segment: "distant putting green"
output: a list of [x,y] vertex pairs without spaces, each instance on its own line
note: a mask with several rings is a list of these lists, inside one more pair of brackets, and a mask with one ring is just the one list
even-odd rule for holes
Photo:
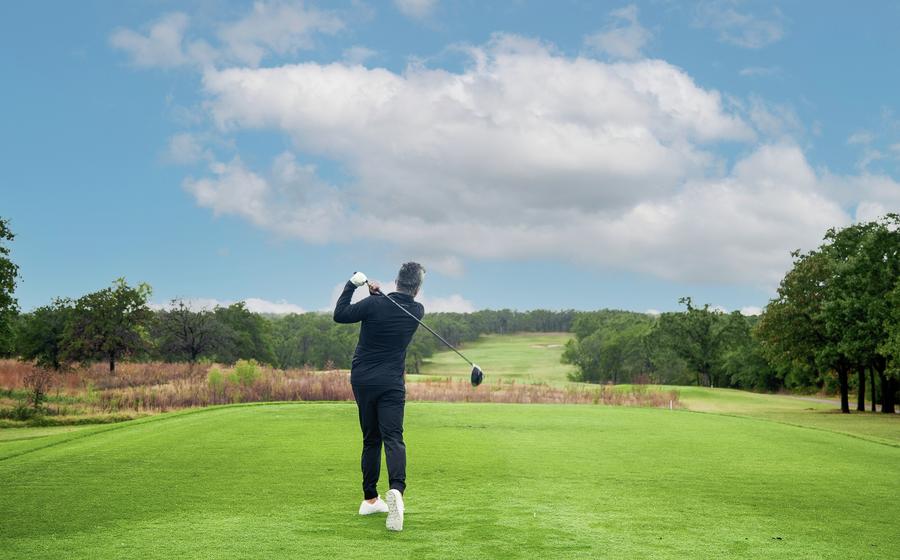
[[[485,335],[475,341],[462,346],[463,353],[482,368],[486,375],[486,382],[499,379],[533,382],[567,382],[567,374],[576,370],[573,366],[559,363],[566,342],[573,337],[570,333],[521,333],[509,335]],[[425,365],[421,373],[425,375],[440,376],[469,376],[470,370],[460,357],[451,351],[447,350],[435,354]]]
[[410,463],[406,529],[397,535],[385,532],[383,516],[358,518],[358,438],[355,407],[350,403],[310,404],[293,403],[211,408],[77,430],[0,444],[0,558],[380,558],[886,558],[900,550],[899,448],[828,432],[736,417],[680,411],[589,406],[410,403],[407,410],[407,439]]

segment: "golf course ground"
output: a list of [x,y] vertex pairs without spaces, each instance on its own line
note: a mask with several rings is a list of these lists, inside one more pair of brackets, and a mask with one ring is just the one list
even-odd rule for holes
[[[576,371],[574,366],[560,363],[560,359],[566,342],[573,337],[571,333],[517,333],[504,335],[482,335],[478,340],[462,346],[467,357],[480,366],[488,376],[488,380],[499,378],[524,382],[567,382],[567,374]],[[460,366],[460,358],[452,351],[442,350],[426,361],[421,373],[426,376],[468,376],[469,370]]]
[[409,460],[406,521],[403,533],[386,532],[383,515],[359,517],[359,438],[355,406],[351,403],[281,403],[225,406],[183,411],[112,425],[72,428],[7,430],[0,444],[0,558],[817,558],[889,558],[900,549],[900,447],[870,439],[754,418],[690,411],[580,405],[417,403],[407,405],[406,436]]

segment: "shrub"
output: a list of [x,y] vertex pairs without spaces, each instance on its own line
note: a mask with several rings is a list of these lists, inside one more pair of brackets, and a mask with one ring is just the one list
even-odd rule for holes
[[35,410],[39,410],[53,381],[54,373],[51,369],[35,366],[24,378],[25,385],[29,388],[30,392],[29,398]]
[[12,408],[4,409],[0,409],[0,418],[21,421],[25,421],[30,420],[40,414],[40,409],[33,408],[28,405],[28,401],[23,400],[16,403],[16,405]]
[[234,370],[241,385],[247,387],[251,386],[259,379],[260,375],[258,364],[255,360],[239,360],[235,365]]
[[214,367],[209,370],[208,377],[208,382],[210,389],[214,395],[220,398],[224,396],[225,388],[225,376],[219,368]]

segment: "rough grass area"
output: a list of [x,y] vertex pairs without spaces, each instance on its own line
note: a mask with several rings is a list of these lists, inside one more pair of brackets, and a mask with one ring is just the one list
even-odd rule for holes
[[398,535],[385,532],[383,516],[357,517],[359,437],[355,407],[350,404],[293,404],[222,406],[164,415],[118,425],[94,427],[21,441],[0,442],[0,503],[0,558],[352,558],[361,556],[403,558],[886,558],[900,550],[900,504],[896,499],[896,484],[900,477],[900,449],[834,433],[728,416],[653,409],[585,406],[409,403],[406,430],[409,458],[406,529]]
[[[0,363],[0,384],[0,428],[41,427],[124,421],[168,411],[225,404],[280,401],[341,401],[354,400],[348,370],[316,371],[309,369],[281,370],[241,360],[231,368],[214,365],[145,363],[124,364],[115,374],[95,367],[57,375],[41,406],[37,410],[29,405],[30,391],[23,386],[25,375],[33,366],[3,359]],[[570,384],[524,383],[495,376],[478,388],[458,377],[417,376],[415,382],[408,384],[407,399],[413,401],[584,404],[667,407],[679,407],[677,391],[640,386],[619,388]]]
[[[501,379],[529,382],[539,382],[562,383],[568,381],[567,374],[574,371],[574,366],[560,363],[560,357],[567,341],[573,337],[570,333],[521,333],[509,335],[484,335],[477,340],[462,347],[463,353],[482,368],[488,379]],[[435,354],[425,365],[421,371],[422,375],[456,376],[468,376],[471,368],[454,353],[448,350]]]

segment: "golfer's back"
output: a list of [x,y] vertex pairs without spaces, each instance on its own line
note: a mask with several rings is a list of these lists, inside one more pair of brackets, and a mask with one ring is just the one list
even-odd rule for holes
[[411,296],[401,292],[393,292],[386,297],[378,294],[370,296],[355,304],[349,304],[352,291],[345,290],[337,304],[334,317],[336,321],[348,323],[361,321],[362,325],[351,368],[351,384],[356,385],[404,385],[403,375],[405,367],[406,350],[418,326],[416,320],[386,298],[389,297],[421,321],[424,315],[424,307]]

